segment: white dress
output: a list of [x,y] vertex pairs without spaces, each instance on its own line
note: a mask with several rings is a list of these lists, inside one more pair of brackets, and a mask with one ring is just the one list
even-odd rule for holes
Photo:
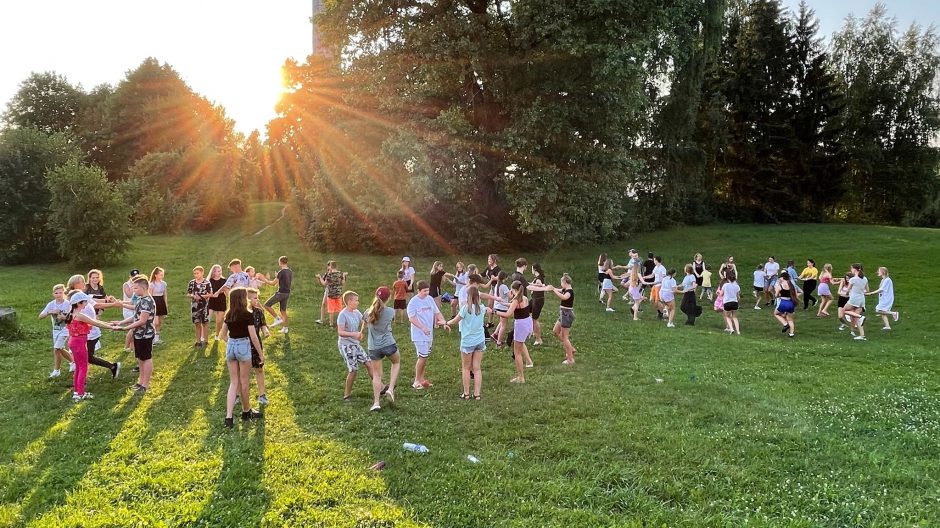
[[884,312],[890,312],[893,306],[894,299],[893,282],[889,276],[881,280],[879,288],[880,290],[878,303],[875,311]]

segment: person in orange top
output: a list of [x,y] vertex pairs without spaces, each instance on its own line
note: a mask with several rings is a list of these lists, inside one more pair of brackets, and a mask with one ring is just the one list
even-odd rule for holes
[[405,322],[405,315],[407,307],[407,302],[408,284],[404,279],[404,271],[400,270],[398,272],[398,280],[393,283],[392,287],[394,294],[394,299],[395,319],[403,323]]

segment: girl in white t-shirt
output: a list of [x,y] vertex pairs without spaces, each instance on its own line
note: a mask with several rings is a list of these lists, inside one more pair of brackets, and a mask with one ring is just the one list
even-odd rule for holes
[[866,295],[879,295],[879,300],[876,309],[876,314],[880,315],[884,324],[883,330],[887,331],[891,330],[889,315],[896,323],[899,319],[899,311],[892,311],[894,299],[894,295],[893,282],[886,267],[879,267],[878,272],[881,281],[878,289],[874,291],[866,293]]
[[675,295],[677,292],[677,283],[675,279],[676,269],[672,267],[667,273],[661,284],[659,295],[667,313],[667,328],[671,328],[675,327],[674,323],[675,311]]
[[844,320],[850,325],[855,340],[865,340],[864,322],[866,318],[863,314],[865,306],[865,295],[868,289],[868,279],[864,276],[863,266],[857,263],[851,265],[851,270],[853,275],[848,281],[849,292],[848,299],[843,311]]

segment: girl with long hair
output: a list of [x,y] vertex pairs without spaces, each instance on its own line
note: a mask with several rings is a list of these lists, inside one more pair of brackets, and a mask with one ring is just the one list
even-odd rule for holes
[[[395,398],[395,390],[400,370],[400,356],[397,344],[392,333],[392,324],[395,318],[395,309],[386,305],[392,293],[389,288],[382,286],[375,291],[374,300],[364,315],[368,336],[367,352],[371,360],[371,364],[373,380],[378,380],[378,386],[381,387],[373,405],[379,405],[379,396],[384,395],[393,403]],[[382,359],[389,358],[391,365],[389,383],[382,387],[383,369]]]
[[234,420],[233,416],[236,394],[240,395],[242,410],[241,416],[243,421],[261,418],[263,414],[250,408],[249,390],[252,361],[252,345],[257,350],[263,350],[255,328],[253,313],[248,301],[248,290],[243,287],[234,287],[229,293],[229,307],[225,314],[221,335],[227,340],[226,351],[226,359],[230,380],[226,402],[226,412],[224,426],[228,428],[234,427]]
[[783,326],[781,331],[788,334],[790,338],[795,337],[795,327],[794,314],[796,306],[796,289],[788,272],[784,271],[778,278],[774,287],[775,295],[777,302],[773,315]]
[[[461,399],[469,399],[480,400],[482,385],[482,359],[485,348],[484,320],[489,309],[482,304],[481,295],[476,285],[468,285],[466,289],[466,303],[460,306],[458,314],[444,324],[448,327],[459,323],[462,381],[463,391],[460,396]],[[473,391],[471,397],[470,382],[473,378]]]
[[210,315],[210,321],[214,314],[215,320],[215,331],[211,334],[214,338],[220,334],[222,328],[227,307],[227,298],[225,293],[220,293],[227,280],[222,274],[222,268],[220,264],[214,264],[210,269],[208,279],[211,289],[207,307]]
[[820,299],[819,306],[817,310],[817,317],[829,317],[828,308],[833,303],[833,298],[831,290],[831,285],[833,281],[832,272],[832,266],[829,262],[823,265],[823,270],[819,276],[818,293]]
[[156,310],[154,322],[155,333],[154,344],[161,344],[160,334],[164,317],[168,314],[168,305],[166,299],[167,284],[164,281],[165,270],[160,267],[155,267],[152,271],[149,278],[150,288],[150,294],[156,304]]
[[525,343],[532,331],[531,308],[527,299],[523,292],[523,287],[521,281],[514,281],[510,287],[510,292],[511,301],[506,312],[499,314],[503,319],[502,325],[506,324],[511,314],[514,320],[513,339],[513,353],[517,376],[511,379],[510,383],[525,383],[525,368],[530,368],[534,366]]

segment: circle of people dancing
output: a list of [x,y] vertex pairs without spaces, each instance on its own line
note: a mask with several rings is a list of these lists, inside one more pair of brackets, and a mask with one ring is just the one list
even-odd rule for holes
[[[527,370],[535,367],[526,343],[533,336],[533,346],[543,345],[540,321],[547,292],[559,299],[558,316],[552,329],[564,350],[563,366],[574,366],[576,351],[569,336],[575,320],[573,279],[565,272],[555,286],[549,283],[540,264],[517,258],[513,274],[500,268],[498,255],[490,254],[484,269],[458,262],[451,274],[440,260],[433,263],[427,280],[418,280],[410,257],[403,258],[394,283],[378,287],[364,312],[360,310],[360,294],[344,289],[349,277],[331,260],[317,279],[324,288],[318,324],[336,328],[338,349],[347,369],[342,401],[350,402],[360,367],[365,367],[372,385],[372,411],[382,410],[382,398],[394,403],[401,363],[400,350],[393,334],[393,324],[408,324],[416,358],[412,388],[418,392],[434,386],[425,375],[433,346],[435,329],[458,330],[463,400],[481,400],[483,379],[482,359],[488,343],[510,347],[516,373],[509,383],[525,384]],[[153,346],[161,344],[160,334],[168,309],[165,270],[156,266],[148,277],[132,268],[119,300],[105,291],[103,271],[95,269],[53,287],[53,298],[40,313],[38,318],[52,317],[53,368],[48,378],[59,378],[64,360],[73,376],[72,401],[79,402],[94,398],[86,389],[89,364],[108,369],[113,379],[120,376],[122,365],[96,356],[101,347],[102,329],[125,333],[124,348],[135,355],[137,380],[129,389],[140,396],[149,390],[153,369]],[[231,260],[226,278],[219,263],[211,267],[207,278],[203,266],[195,266],[187,288],[197,349],[208,346],[209,338],[225,343],[225,357],[230,379],[223,427],[234,428],[234,409],[240,404],[242,421],[262,419],[261,409],[269,403],[265,390],[263,342],[278,325],[282,334],[289,334],[288,303],[294,278],[285,255],[277,259],[278,271],[270,278],[235,259]],[[661,257],[650,253],[645,261],[631,248],[627,265],[616,265],[606,253],[599,256],[597,266],[597,299],[607,312],[617,311],[612,304],[619,285],[627,290],[622,299],[630,303],[633,320],[640,320],[641,306],[648,300],[667,328],[675,328],[676,300],[680,295],[679,311],[686,315],[686,325],[693,325],[704,309],[697,302],[706,298],[716,312],[722,313],[726,333],[741,335],[738,313],[744,300],[735,259],[729,255],[720,265],[714,286],[712,268],[698,252],[683,269],[684,276],[680,284],[675,267],[667,270]],[[783,269],[773,256],[753,270],[753,310],[771,308],[785,335],[795,338],[797,306],[801,297],[804,311],[814,305],[817,317],[829,317],[832,304],[836,301],[840,332],[848,328],[854,340],[865,341],[866,296],[879,295],[875,313],[881,317],[886,332],[900,316],[894,309],[894,287],[887,268],[879,267],[880,287],[871,291],[862,264],[854,263],[842,277],[835,277],[828,262],[819,270],[812,258],[798,275],[791,259]],[[121,308],[123,318],[106,322],[98,318],[109,308]],[[252,371],[258,390],[258,410],[251,407],[249,390]],[[259,296],[264,285],[278,288],[263,304]],[[390,362],[389,382],[384,382],[383,362]],[[453,287],[454,294],[445,291],[445,282]],[[448,307],[450,319],[444,317],[442,310]]]

